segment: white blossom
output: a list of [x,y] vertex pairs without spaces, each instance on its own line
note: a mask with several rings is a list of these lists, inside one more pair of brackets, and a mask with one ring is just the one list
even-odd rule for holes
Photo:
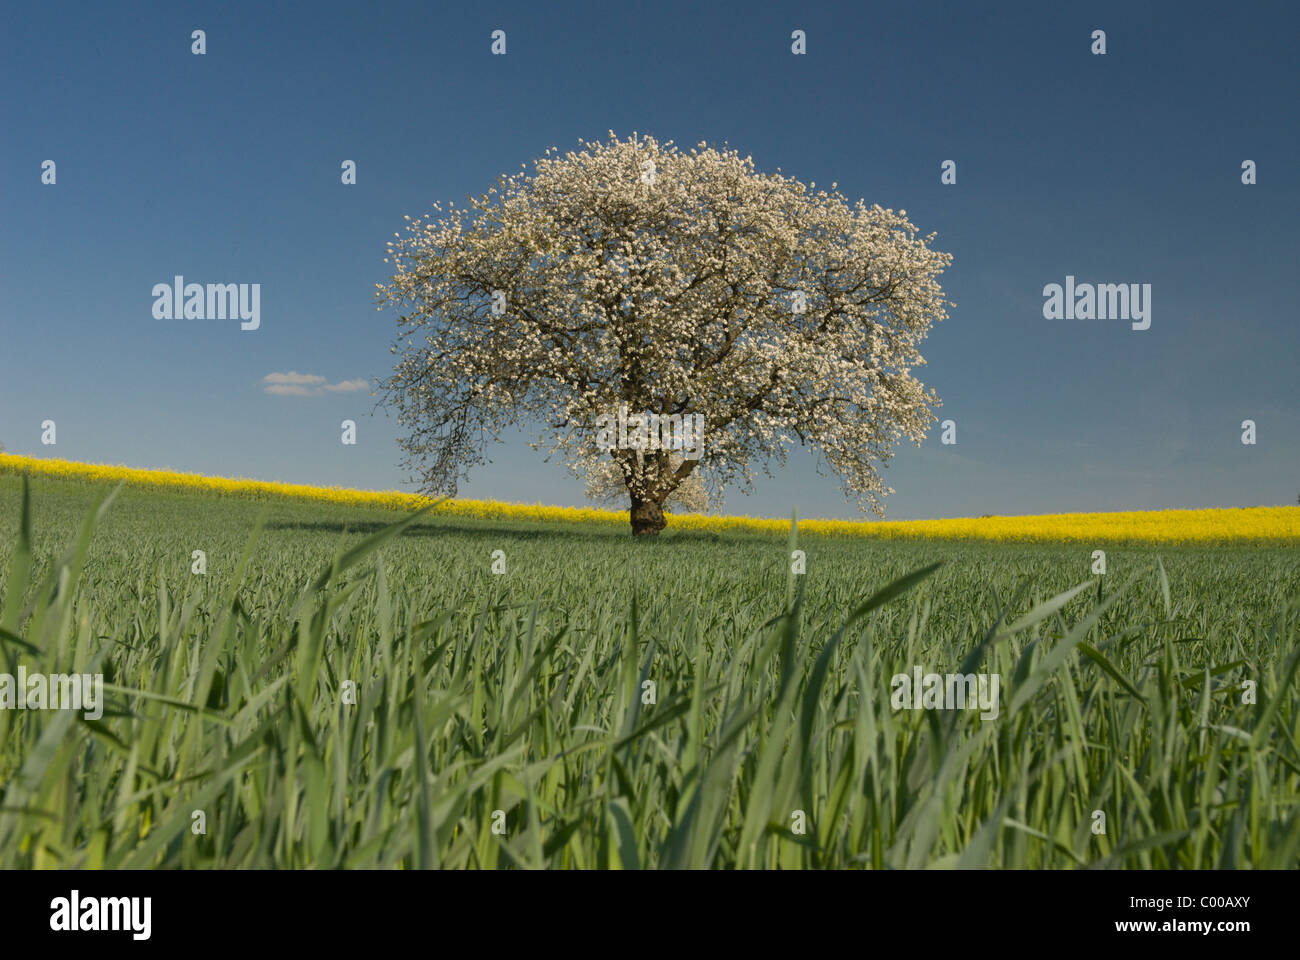
[[[912,373],[925,362],[918,348],[932,325],[947,316],[938,277],[950,261],[899,212],[805,185],[782,174],[759,174],[750,158],[702,144],[687,153],[647,135],[619,141],[612,132],[607,142],[581,143],[578,151],[547,150],[529,172],[504,177],[466,208],[414,219],[388,248],[394,275],[377,289],[378,303],[398,310],[395,373],[383,383],[384,398],[397,412],[406,460],[427,492],[451,495],[505,429],[519,427],[585,478],[604,460],[623,474],[637,531],[657,532],[665,499],[694,473],[713,492],[733,483],[747,493],[755,471],[783,463],[794,442],[810,447],[839,475],[845,492],[881,516],[886,488],[879,474],[900,439],[920,443],[940,401]],[[623,404],[632,410],[705,417],[704,454],[699,460],[596,446],[597,418]],[[505,315],[492,316],[493,291],[507,294]],[[640,176],[646,159],[655,163],[652,184]],[[790,309],[794,291],[803,291],[803,313]]]

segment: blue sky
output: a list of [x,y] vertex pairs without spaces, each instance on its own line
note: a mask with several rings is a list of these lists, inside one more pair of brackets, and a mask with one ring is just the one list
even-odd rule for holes
[[[282,396],[266,392],[264,377],[293,370],[335,384],[387,375],[394,315],[373,308],[386,242],[410,215],[481,192],[548,148],[637,131],[681,144],[729,142],[758,165],[899,209],[954,259],[942,282],[954,306],[926,343],[921,378],[944,399],[938,416],[957,422],[957,444],[903,447],[885,472],[889,518],[1294,503],[1300,490],[1300,405],[1297,240],[1300,74],[1293,49],[1300,13],[1294,4],[768,4],[377,4],[9,4],[0,31],[0,259],[0,440],[10,452],[273,480],[404,489],[394,422],[365,390]],[[726,513],[860,517],[810,456],[796,449],[787,467],[726,501]],[[511,437],[461,490],[463,496],[583,504],[582,483]],[[236,321],[154,319],[151,289],[180,273],[190,281],[261,283],[261,329],[244,333]],[[1152,284],[1152,327],[1134,332],[1124,320],[1044,320],[1042,287],[1070,275],[1082,282]],[[339,443],[342,419],[358,421],[358,444]],[[490,55],[490,34],[505,29],[508,54]],[[206,30],[207,54],[191,55],[191,30]],[[807,32],[807,55],[791,54],[791,30]],[[941,162],[957,161],[957,184],[940,184]],[[340,184],[342,161],[357,162],[357,185]],[[1090,53],[1092,30],[1106,30],[1107,54]],[[57,422],[57,445],[40,444],[44,419]],[[1257,422],[1257,444],[1241,444],[1242,420]],[[1256,162],[1258,184],[1241,184],[1242,161]],[[41,184],[42,161],[57,162],[57,183]]]

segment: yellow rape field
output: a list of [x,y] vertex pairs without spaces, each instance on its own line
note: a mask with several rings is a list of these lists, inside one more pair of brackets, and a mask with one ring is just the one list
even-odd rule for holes
[[[1193,544],[1247,543],[1300,544],[1300,506],[1262,507],[1062,514],[900,521],[800,520],[799,533],[882,539],[975,540],[1001,542],[1115,542]],[[216,477],[162,470],[149,470],[0,454],[0,475],[21,475],[96,483],[120,483],[137,488],[200,492],[246,499],[282,499],[409,511],[434,502],[423,495],[393,491],[369,491]],[[627,527],[627,511],[520,504],[483,500],[451,499],[441,501],[436,512],[451,516],[487,519],[615,525]],[[668,515],[668,529],[716,532],[789,532],[789,520],[746,516]]]

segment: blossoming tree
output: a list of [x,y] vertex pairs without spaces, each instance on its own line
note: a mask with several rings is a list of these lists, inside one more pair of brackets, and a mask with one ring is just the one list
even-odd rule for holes
[[[656,534],[665,526],[663,503],[695,470],[712,491],[733,484],[748,493],[756,466],[768,473],[796,441],[814,449],[839,476],[844,490],[880,516],[886,489],[878,472],[902,437],[920,444],[939,400],[911,372],[925,361],[917,350],[932,324],[947,317],[938,276],[950,261],[899,212],[867,205],[780,174],[757,172],[750,157],[702,145],[687,152],[647,136],[619,140],[613,135],[562,155],[552,147],[529,172],[504,177],[468,206],[412,220],[388,247],[394,275],[377,289],[378,305],[398,311],[395,372],[381,383],[384,402],[397,410],[406,463],[427,492],[451,495],[505,428],[521,428],[578,474],[590,477],[602,461],[612,462],[627,487],[633,533]],[[703,415],[702,455],[694,459],[617,442],[599,424],[617,408],[663,417]]]

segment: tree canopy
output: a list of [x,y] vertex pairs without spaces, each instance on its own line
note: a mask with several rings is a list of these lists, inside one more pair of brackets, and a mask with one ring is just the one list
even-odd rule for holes
[[[933,324],[947,317],[938,277],[950,261],[898,211],[882,209],[777,173],[758,173],[751,158],[703,144],[686,151],[644,135],[621,140],[611,137],[562,154],[555,148],[460,209],[435,205],[431,217],[412,219],[388,246],[394,275],[376,291],[379,306],[398,310],[395,372],[381,384],[384,400],[397,411],[406,463],[427,492],[451,495],[505,429],[523,428],[534,444],[588,478],[603,460],[615,464],[627,487],[634,533],[656,533],[665,525],[662,508],[666,498],[696,471],[714,492],[729,484],[752,490],[753,470],[783,462],[796,441],[815,450],[862,506],[882,515],[886,488],[879,473],[901,438],[920,444],[939,401],[911,372],[925,362],[918,349]],[[637,417],[694,418],[703,425],[699,456],[611,441],[601,423],[621,408]]]

